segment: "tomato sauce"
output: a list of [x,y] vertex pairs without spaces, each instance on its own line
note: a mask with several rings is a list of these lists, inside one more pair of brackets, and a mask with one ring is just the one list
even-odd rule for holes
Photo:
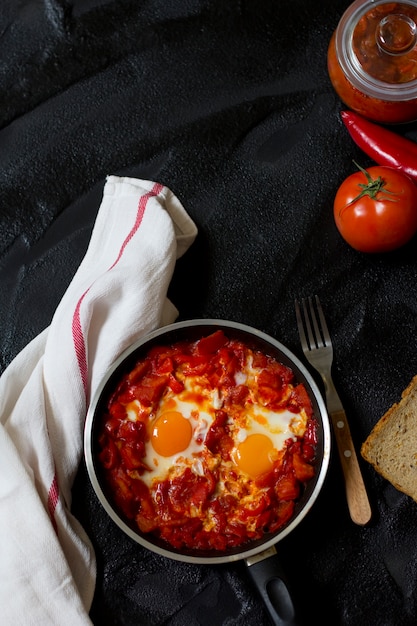
[[408,82],[417,79],[417,52],[415,35],[413,35],[417,21],[417,7],[396,3],[388,3],[375,7],[360,18],[353,32],[352,39],[353,50],[362,68],[371,76],[387,83],[395,84]]
[[[307,391],[303,385],[296,382],[292,370],[271,357],[250,348],[242,342],[229,338],[220,330],[199,340],[154,347],[127,374],[123,375],[109,399],[98,430],[100,472],[115,509],[140,533],[151,533],[174,548],[223,551],[275,532],[291,519],[297,501],[315,474],[318,427]],[[181,438],[180,425],[185,418],[192,426],[193,440],[180,442],[178,454],[163,453],[164,445],[175,446],[175,437]],[[260,455],[265,454],[266,466],[260,465],[257,455],[244,457],[243,442],[260,445]],[[156,435],[163,455],[156,455],[151,446]],[[174,425],[165,442],[164,429]],[[264,454],[263,445],[270,446]]]
[[356,2],[346,11],[330,41],[328,52],[328,71],[332,84],[339,96],[351,109],[372,120],[384,123],[401,123],[417,119],[417,5],[413,2],[385,2],[376,4],[372,2]]

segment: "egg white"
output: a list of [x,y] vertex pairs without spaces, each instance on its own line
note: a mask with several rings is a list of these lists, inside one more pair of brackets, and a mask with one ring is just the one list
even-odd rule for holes
[[274,448],[279,451],[283,449],[287,440],[290,439],[295,440],[298,435],[303,435],[305,430],[307,418],[304,412],[294,413],[286,410],[280,411],[271,411],[259,405],[247,405],[245,413],[244,420],[239,420],[238,425],[231,422],[230,426],[235,445],[235,448],[249,436],[253,434],[262,434],[267,436],[272,442]]
[[[163,480],[169,476],[181,475],[186,467],[190,467],[195,474],[202,475],[204,471],[199,457],[204,448],[204,440],[209,428],[213,421],[213,416],[207,411],[201,409],[197,403],[180,399],[181,394],[177,396],[168,396],[162,399],[150,426],[152,431],[152,422],[156,420],[168,410],[178,412],[186,419],[190,421],[192,428],[192,434],[191,439],[186,449],[174,455],[168,456],[163,456],[157,453],[153,447],[150,440],[146,444],[144,461],[150,469],[141,476],[142,480],[150,487],[155,480]],[[169,409],[165,408],[169,399]]]

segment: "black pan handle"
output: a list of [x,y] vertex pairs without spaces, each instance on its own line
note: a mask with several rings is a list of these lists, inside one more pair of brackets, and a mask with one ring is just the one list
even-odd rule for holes
[[295,606],[274,545],[268,549],[264,551],[246,559],[249,573],[267,608],[273,624],[277,626],[301,626],[301,622],[297,619]]

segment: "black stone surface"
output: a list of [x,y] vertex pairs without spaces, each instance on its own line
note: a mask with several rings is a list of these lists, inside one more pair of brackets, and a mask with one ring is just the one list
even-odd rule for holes
[[[357,448],[383,413],[397,399],[417,370],[417,267],[415,239],[399,252],[367,257],[347,247],[333,223],[332,202],[339,183],[354,170],[353,159],[366,166],[372,163],[354,146],[340,120],[341,103],[329,83],[325,56],[331,34],[348,3],[344,1],[224,0],[2,0],[0,12],[0,372],[21,348],[46,326],[85,252],[107,174],[120,174],[152,179],[168,186],[179,197],[200,230],[195,244],[178,263],[169,293],[182,318],[209,317],[230,319],[257,327],[277,338],[301,358],[294,313],[294,298],[318,293],[325,309],[335,348],[334,376],[348,413]],[[309,515],[277,547],[307,623],[352,626],[411,626],[417,622],[417,505],[362,463],[375,514],[368,528],[356,527],[349,518],[338,459],[335,452],[323,490]],[[73,489],[73,508],[94,542],[98,563],[98,581],[91,616],[97,626],[267,625],[268,618],[242,562],[210,567],[179,563],[153,554],[124,537],[99,506],[82,465]],[[417,141],[417,126],[411,123],[396,130]]]

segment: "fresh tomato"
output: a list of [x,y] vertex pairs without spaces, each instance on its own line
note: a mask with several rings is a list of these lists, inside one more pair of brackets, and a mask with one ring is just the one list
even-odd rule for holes
[[358,251],[369,253],[376,253],[390,251],[400,247],[409,241],[417,231],[417,187],[409,177],[395,169],[384,166],[375,166],[365,169],[359,167],[359,171],[346,178],[337,191],[334,202],[334,218],[338,229],[345,241]]

